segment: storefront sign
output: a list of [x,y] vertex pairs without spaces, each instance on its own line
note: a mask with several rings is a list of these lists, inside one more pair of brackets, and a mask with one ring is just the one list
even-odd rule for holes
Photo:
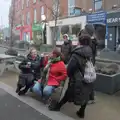
[[32,27],[32,31],[42,31],[42,24],[33,24]]
[[58,19],[57,24],[58,25],[62,25],[63,21],[60,20],[60,22]]
[[113,13],[108,13],[107,16],[107,20],[108,26],[120,26],[120,12],[115,12]]
[[97,12],[93,14],[89,14],[87,17],[87,22],[90,23],[98,23],[96,22],[106,23],[106,12],[102,12],[104,11],[100,12]]
[[118,18],[111,18],[107,19],[107,20],[108,25],[110,23],[116,23],[120,22],[120,17]]

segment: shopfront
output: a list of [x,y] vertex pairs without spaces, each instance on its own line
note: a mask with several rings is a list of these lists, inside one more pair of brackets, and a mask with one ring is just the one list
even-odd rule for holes
[[15,29],[20,31],[20,40],[22,40],[30,42],[32,39],[32,27],[29,25],[22,26],[22,24],[20,27],[20,25],[16,27],[17,28]]
[[[86,24],[86,16],[81,16],[77,17],[74,17],[62,19],[57,20],[57,28],[55,33],[55,21],[49,21],[49,23],[48,23],[46,28],[47,36],[48,40],[47,38],[47,44],[51,45],[54,43],[52,42],[56,42],[56,45],[62,45],[64,41],[63,40],[63,36],[64,34],[68,34],[70,40],[72,41],[73,45],[77,45],[78,40],[77,37],[77,36],[80,31],[80,30],[84,28]],[[54,37],[55,36],[54,33],[58,34],[57,35],[57,41],[54,41],[55,40]]]
[[102,49],[105,47],[105,44],[107,48],[107,37],[106,39],[107,35],[106,32],[107,28],[106,23],[107,17],[107,13],[103,11],[99,11],[101,12],[97,12],[92,14],[87,15],[87,22],[88,24],[92,24],[94,28],[94,34],[97,39],[99,42],[99,48]]
[[120,38],[120,12],[113,11],[115,12],[108,13],[107,16],[108,31],[108,48],[115,51],[117,46],[118,41]]
[[43,43],[44,44],[45,43],[44,38],[44,37],[45,23],[42,23],[38,24],[33,24],[32,27],[33,36],[33,40],[35,44],[39,45]]

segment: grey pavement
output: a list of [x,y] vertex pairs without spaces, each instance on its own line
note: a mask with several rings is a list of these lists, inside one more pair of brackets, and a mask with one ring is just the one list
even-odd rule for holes
[[1,88],[0,89],[0,104],[1,102],[0,109],[0,120],[41,120],[39,119],[44,120],[53,120],[51,119],[37,111],[33,108],[26,104],[14,97],[10,94],[6,92],[6,91]]
[[[61,112],[54,112],[48,111],[48,109],[35,97],[37,99],[34,99],[34,96],[32,97],[31,98],[29,94],[23,97],[21,97],[17,96],[15,92],[14,92],[16,87],[17,79],[18,74],[16,73],[11,72],[7,72],[1,77],[0,81],[1,80],[0,88],[4,89],[6,91],[10,94],[18,99],[23,102],[34,108],[36,110],[40,112],[40,114],[43,114],[47,116],[53,120],[71,120],[75,119],[76,120],[81,120],[76,116],[75,112],[80,108],[78,106],[74,106],[73,104],[68,103],[64,106],[62,107]],[[83,120],[116,120],[120,120],[120,94],[118,91],[118,93],[112,96],[100,93],[96,93],[96,103],[92,105],[88,105],[87,107],[85,119]],[[37,114],[36,112],[35,114]]]

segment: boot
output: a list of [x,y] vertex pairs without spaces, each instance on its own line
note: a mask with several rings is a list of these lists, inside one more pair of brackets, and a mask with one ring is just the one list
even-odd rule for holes
[[78,111],[76,113],[79,118],[84,118],[84,112]]
[[55,106],[51,104],[48,106],[48,109],[51,111],[60,111],[60,106],[58,102]]

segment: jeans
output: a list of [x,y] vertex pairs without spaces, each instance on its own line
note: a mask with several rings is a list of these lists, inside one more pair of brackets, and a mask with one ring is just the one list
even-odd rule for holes
[[[33,92],[34,92],[39,95],[42,96],[43,95],[45,98],[49,98],[52,94],[53,93],[56,87],[55,86],[49,86],[47,85],[43,88],[43,91],[42,91],[42,87],[41,84],[39,82],[36,82],[36,84],[33,86],[33,88],[32,88]],[[43,93],[42,92],[43,92]]]

